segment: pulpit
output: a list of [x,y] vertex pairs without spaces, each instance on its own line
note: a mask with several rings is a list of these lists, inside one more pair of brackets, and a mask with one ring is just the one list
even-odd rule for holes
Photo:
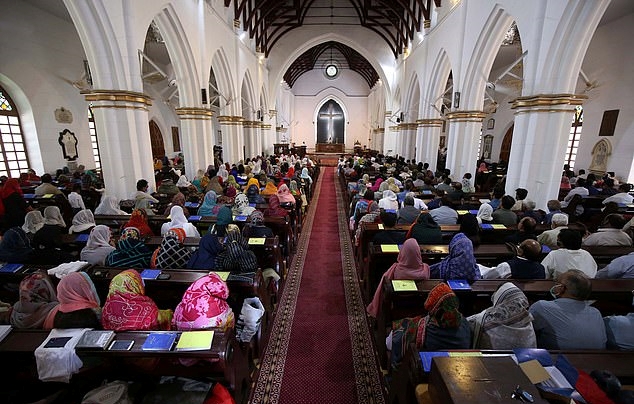
[[345,152],[345,144],[341,143],[317,143],[316,146],[316,152],[325,153],[340,153],[340,154]]
[[276,155],[285,154],[289,154],[289,144],[287,143],[278,143],[274,144],[274,152]]

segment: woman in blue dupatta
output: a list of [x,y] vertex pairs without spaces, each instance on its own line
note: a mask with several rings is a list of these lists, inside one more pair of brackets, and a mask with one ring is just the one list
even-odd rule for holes
[[449,256],[437,263],[430,266],[431,279],[463,279],[471,282],[481,278],[480,272],[474,256],[473,246],[471,241],[464,233],[457,233],[452,239],[449,245]]

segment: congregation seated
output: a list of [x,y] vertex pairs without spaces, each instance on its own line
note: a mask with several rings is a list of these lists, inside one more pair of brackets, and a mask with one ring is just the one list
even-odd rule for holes
[[13,304],[10,316],[10,323],[12,327],[23,329],[53,329],[53,316],[48,315],[58,304],[56,290],[50,278],[45,271],[39,271],[25,277],[20,283],[19,288],[19,300]]
[[245,238],[252,238],[250,237],[259,238],[274,237],[273,231],[268,227],[264,225],[264,215],[261,211],[255,210],[248,216],[248,221],[243,228],[242,233]]
[[619,192],[604,199],[602,202],[604,205],[611,202],[615,202],[620,205],[625,205],[632,204],[634,199],[630,192],[632,188],[631,184],[625,183],[618,187]]
[[515,199],[508,195],[504,195],[501,200],[500,207],[495,210],[492,215],[493,223],[500,224],[507,226],[515,226],[518,222],[518,218],[515,212],[511,210],[515,203]]
[[402,231],[391,230],[397,225],[396,214],[385,211],[381,211],[379,215],[380,220],[383,225],[384,229],[389,231],[380,231],[375,234],[372,239],[372,243],[376,245],[387,244],[403,244],[406,238],[406,232]]
[[[561,203],[562,208],[566,208],[572,202],[575,195],[578,195],[583,198],[589,196],[589,190],[585,187],[586,181],[582,178],[578,178],[576,184],[575,188],[571,189]],[[574,212],[571,212],[577,216],[583,215],[584,211],[583,204],[577,204]]]
[[66,224],[57,206],[47,206],[44,211],[44,224],[41,229],[36,232],[33,238],[33,247],[40,258],[46,257],[47,263],[56,264],[73,261],[73,257],[67,252],[62,249],[64,246],[61,237],[62,234],[66,233]]
[[135,201],[135,207],[140,207],[136,205],[142,204],[144,209],[152,203],[157,203],[160,201],[147,192],[149,187],[148,181],[144,179],[139,179],[136,184],[136,191],[130,195],[130,199]]
[[224,244],[224,250],[219,253],[216,258],[215,265],[216,270],[234,272],[242,274],[251,273],[255,272],[258,267],[257,259],[253,251],[249,250],[247,241],[238,230],[227,231],[226,240]]
[[421,213],[414,224],[410,228],[406,235],[406,239],[412,238],[416,239],[419,244],[438,244],[442,243],[442,233],[440,227],[429,213]]
[[167,195],[170,199],[180,192],[179,188],[175,185],[174,180],[171,178],[164,178],[161,182],[161,183],[157,190],[157,193]]
[[462,233],[456,233],[449,244],[449,252],[448,256],[439,262],[430,266],[431,279],[457,279],[466,280],[470,282],[481,278],[480,271],[476,262],[474,255],[472,242],[467,236]]
[[595,278],[622,279],[630,279],[634,278],[634,252],[633,252],[626,255],[613,259],[608,265],[601,269],[597,271]]
[[95,219],[93,213],[88,209],[84,209],[76,213],[73,218],[72,223],[68,230],[69,234],[86,234],[90,233],[91,229],[96,226]]
[[479,224],[491,224],[493,223],[493,219],[492,215],[493,211],[493,207],[489,204],[488,203],[484,203],[482,204],[481,204],[476,215],[476,218]]
[[600,227],[596,233],[592,233],[583,240],[582,245],[587,246],[632,246],[632,240],[629,235],[622,230],[622,229],[626,222],[622,215],[618,214],[609,214],[605,219],[604,226]]
[[386,210],[390,210],[395,211],[398,209],[398,202],[396,193],[389,189],[383,191],[382,196],[378,203],[379,208]]
[[634,313],[630,313],[626,315],[617,315],[604,317],[604,321],[607,337],[607,345],[608,349],[629,350],[634,350]]
[[420,280],[429,279],[430,275],[430,270],[428,265],[423,262],[419,246],[415,239],[409,239],[404,242],[398,254],[397,262],[392,265],[382,276],[371,303],[367,306],[366,310],[369,315],[376,318],[380,310],[380,305],[382,300],[383,286],[384,282],[394,280]]
[[529,311],[533,317],[533,325],[537,338],[537,347],[547,349],[605,349],[607,340],[606,331],[601,313],[595,308],[588,305],[585,301],[591,293],[591,283],[588,277],[582,272],[573,268],[558,275],[556,285],[550,290],[555,300],[550,301],[540,300],[531,305]]
[[521,242],[517,250],[517,256],[508,261],[501,263],[495,267],[491,268],[478,264],[483,279],[496,279],[500,278],[523,279],[545,279],[546,275],[544,266],[540,263],[541,257],[541,245],[536,241],[532,239],[527,239]]
[[201,205],[198,209],[197,214],[201,216],[216,216],[222,205],[217,203],[217,195],[215,191],[211,190],[204,195],[203,201]]
[[546,279],[556,279],[560,274],[565,272],[572,268],[579,270],[585,274],[588,278],[594,278],[597,271],[597,265],[593,257],[588,251],[581,249],[582,241],[581,235],[578,231],[570,229],[562,229],[558,235],[558,245],[560,248],[549,252],[547,256],[541,261],[546,270]]
[[4,184],[0,190],[0,202],[3,207],[3,212],[2,216],[3,223],[3,227],[7,229],[16,226],[22,226],[24,223],[25,217],[27,213],[27,205],[17,179],[9,178],[4,183]]
[[434,220],[438,225],[448,225],[457,224],[458,218],[458,214],[455,209],[452,208],[451,199],[446,195],[441,198],[441,203],[439,207],[432,210],[429,213]]
[[171,213],[171,208],[175,206],[180,206],[182,209],[185,216],[185,217],[189,217],[190,216],[190,212],[189,211],[185,206],[186,200],[185,195],[181,192],[179,192],[173,196],[170,203],[168,204],[163,213],[165,215],[170,215]]
[[141,234],[139,230],[133,227],[129,227],[123,230],[117,242],[116,249],[108,254],[105,259],[105,265],[113,267],[144,268],[149,268],[153,251],[149,249],[141,239]]
[[551,224],[553,215],[557,214],[558,213],[562,213],[561,208],[561,204],[559,200],[554,199],[548,201],[547,204],[548,213],[544,216],[544,218],[542,222],[544,224],[550,225]]
[[128,213],[124,211],[119,208],[119,202],[118,198],[112,195],[107,195],[102,198],[100,203],[97,207],[94,212],[95,215],[128,215]]
[[171,322],[173,313],[171,309],[165,310],[160,310],[152,299],[145,295],[145,288],[140,274],[132,268],[119,273],[111,280],[106,300],[102,311],[101,322],[104,330],[127,331],[170,330]]
[[164,234],[160,245],[154,252],[150,264],[150,268],[173,269],[185,268],[192,254],[191,250],[184,246],[185,237],[186,237],[184,229],[180,228],[173,228]]
[[56,186],[52,184],[52,177],[50,174],[46,173],[41,176],[41,184],[35,188],[34,192],[36,196],[42,196],[48,194],[59,195],[63,195],[63,192],[56,187]]
[[519,244],[523,241],[529,239],[537,240],[537,235],[535,234],[537,223],[535,219],[531,217],[523,217],[519,222],[517,226],[517,232],[508,236],[503,241],[508,242],[515,244]]
[[111,237],[111,231],[109,227],[104,225],[96,225],[91,231],[85,247],[80,251],[80,259],[93,265],[104,265],[106,257],[116,249],[110,243]]
[[57,286],[57,297],[59,304],[48,315],[53,317],[53,324],[54,328],[90,328],[101,329],[101,320],[100,322],[101,312],[100,301],[93,283],[87,273],[83,272],[72,272],[61,279]]
[[467,317],[473,335],[472,348],[481,349],[510,350],[516,348],[536,348],[536,337],[532,322],[533,316],[528,312],[529,304],[528,299],[522,291],[511,282],[506,282],[499,287],[492,297],[492,306],[477,314]]
[[472,243],[473,247],[479,246],[481,242],[480,233],[481,229],[476,217],[470,213],[466,213],[460,217],[460,223],[459,232],[464,234]]
[[165,223],[161,226],[161,235],[165,235],[170,229],[179,228],[184,230],[186,237],[200,237],[200,234],[197,229],[195,225],[189,222],[185,216],[183,209],[181,206],[176,205],[171,208],[169,218],[170,216],[170,221]]
[[553,248],[557,247],[557,242],[559,233],[564,229],[568,229],[568,215],[561,213],[555,213],[552,217],[551,226],[551,230],[547,230],[543,232],[537,237],[537,241],[538,241],[543,245]]
[[200,239],[198,249],[192,253],[187,263],[186,267],[190,269],[200,269],[211,270],[215,269],[215,261],[218,255],[224,248],[220,242],[216,234],[209,232]]
[[40,228],[44,226],[44,218],[40,210],[32,210],[27,213],[24,219],[24,225],[22,225],[22,228],[29,238],[32,239],[34,235]]

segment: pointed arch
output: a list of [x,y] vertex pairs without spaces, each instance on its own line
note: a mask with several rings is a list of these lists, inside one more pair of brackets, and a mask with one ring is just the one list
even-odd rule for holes
[[402,105],[402,110],[404,113],[406,123],[407,122],[414,122],[418,119],[418,115],[420,110],[421,94],[420,88],[420,84],[416,72],[413,72],[408,84],[404,101]]
[[345,124],[350,116],[344,101],[340,97],[333,93],[329,92],[324,95],[319,101],[315,103],[315,107],[313,113],[313,122],[315,122],[314,129],[314,135],[315,143],[319,142],[318,141],[317,134],[317,123],[319,119],[319,113],[321,108],[327,103],[331,100],[337,103],[341,108],[343,112],[343,137],[342,141],[344,144],[347,136],[346,129],[346,124]]
[[237,95],[234,94],[234,83],[232,78],[230,66],[225,50],[222,47],[217,50],[212,58],[211,68],[215,77],[217,86],[220,93],[220,113],[231,115],[235,109]]
[[255,101],[255,95],[253,82],[250,71],[247,69],[244,74],[241,85],[240,95],[241,115],[244,118],[248,120],[253,120],[256,108]]
[[441,104],[442,104],[441,96],[446,90],[447,84],[452,68],[448,55],[445,49],[441,48],[434,62],[428,82],[427,91],[422,108],[424,117],[429,118],[436,118],[440,117]]

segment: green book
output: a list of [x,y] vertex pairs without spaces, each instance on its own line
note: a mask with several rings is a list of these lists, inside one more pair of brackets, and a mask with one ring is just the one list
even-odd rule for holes
[[222,279],[220,280],[226,281],[230,273],[231,272],[217,271],[212,271],[212,273],[214,273],[220,277]]
[[403,291],[416,291],[418,290],[416,284],[414,280],[391,280],[394,292]]
[[261,238],[249,238],[248,243],[250,245],[265,245],[265,240],[267,239],[259,237]]
[[382,244],[381,247],[381,251],[385,253],[386,252],[399,252],[399,248],[397,244]]
[[186,331],[182,332],[179,340],[176,346],[176,351],[186,351],[209,350],[211,349],[214,333],[214,331]]

